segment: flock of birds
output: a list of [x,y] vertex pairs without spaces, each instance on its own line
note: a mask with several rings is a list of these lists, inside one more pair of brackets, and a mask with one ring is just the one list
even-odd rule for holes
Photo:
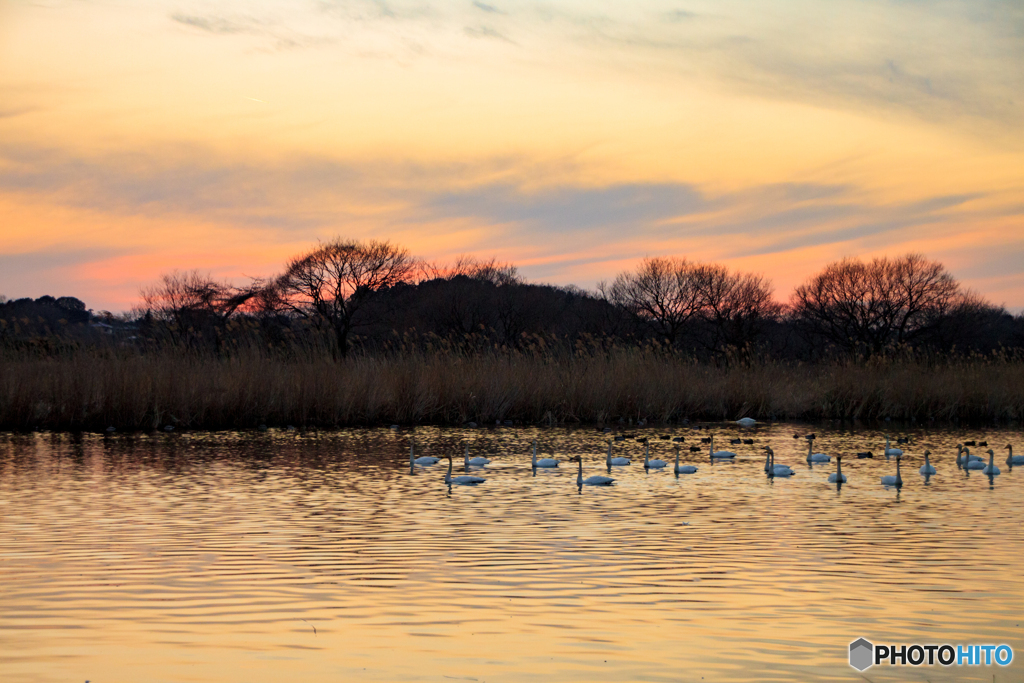
[[[448,468],[443,481],[448,485],[476,485],[484,482],[485,478],[469,473],[471,468],[482,468],[491,463],[491,459],[481,456],[471,457],[467,443],[463,459],[466,474],[453,476],[453,460],[450,454],[439,456],[415,456],[415,442],[410,442],[410,469],[435,465],[443,459],[448,459]],[[995,463],[994,449],[987,449],[988,460],[970,453],[970,447],[989,445],[985,441],[966,441],[958,445],[956,463],[959,469],[976,470],[991,477],[1001,473]],[[674,463],[650,456],[650,439],[646,437],[634,437],[644,444],[644,470],[661,470],[671,466],[675,475],[697,473],[697,465],[680,463],[683,437],[660,436],[660,439],[676,442]],[[908,443],[909,439],[900,437],[894,447],[886,434],[885,438],[884,457],[895,459],[896,468],[895,475],[881,476],[881,485],[902,488],[901,465],[904,451],[897,446]],[[576,486],[609,486],[616,480],[612,476],[596,475],[584,477],[582,457],[578,455],[570,457],[566,461],[578,465]],[[766,445],[761,448],[765,453],[764,473],[770,478],[794,476],[795,472],[789,465],[775,463],[774,449]],[[611,475],[613,467],[624,467],[632,464],[632,458],[614,455],[614,441],[625,441],[627,436],[617,436],[607,442],[606,468]],[[833,456],[813,450],[816,434],[794,435],[794,439],[805,438],[808,443],[806,461],[809,465],[831,462]],[[712,462],[735,460],[737,453],[727,450],[715,450],[715,438],[712,434],[700,440],[708,447],[708,456]],[[537,443],[534,439],[531,463],[532,470],[556,468],[561,464],[556,458],[538,457]],[[847,476],[842,473],[842,455],[835,455],[836,470],[828,476],[827,482],[839,485],[847,482]],[[931,451],[924,450],[924,463],[918,471],[927,479],[938,471],[930,461]],[[1011,468],[1015,465],[1024,465],[1024,456],[1013,454],[1012,444],[1004,447],[1009,452],[1005,462]],[[730,443],[753,445],[753,439],[733,438]],[[756,423],[747,417],[737,423],[748,428]],[[855,454],[857,458],[873,458],[874,454],[869,451]],[[690,446],[688,451],[692,454],[701,452],[704,447]]]

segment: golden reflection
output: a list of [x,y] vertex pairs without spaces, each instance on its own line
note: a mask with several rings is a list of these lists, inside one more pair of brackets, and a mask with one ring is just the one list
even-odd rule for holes
[[[586,471],[603,472],[606,436],[590,430],[511,428],[473,430],[416,428],[417,455],[462,455],[464,446],[491,459],[478,487],[444,486],[444,465],[409,467],[409,429],[219,434],[0,435],[0,677],[5,681],[121,680],[267,681],[294,680],[636,680],[686,677],[716,681],[823,680],[850,676],[845,647],[858,636],[896,642],[1000,642],[1022,651],[1019,622],[1024,596],[1018,565],[1022,468],[1005,468],[997,480],[955,468],[956,443],[966,435],[944,430],[909,429],[901,491],[879,485],[894,463],[852,455],[884,444],[881,432],[867,429],[817,430],[816,451],[843,455],[844,485],[827,482],[835,462],[808,464],[799,425],[748,430],[755,444],[736,444],[736,462],[701,460],[694,475],[643,469],[643,445],[632,439],[616,443],[616,453],[634,457],[634,465],[616,468],[612,487],[576,487],[573,455],[582,455]],[[928,668],[928,680],[987,680],[1024,672],[1020,656],[1009,669]],[[674,442],[657,438],[662,432],[697,443],[702,431],[652,428],[651,457],[674,458]],[[764,444],[797,473],[786,479],[764,477]],[[532,440],[563,464],[533,472]],[[938,472],[927,479],[917,474],[926,447]],[[1001,431],[987,436],[1017,443],[1022,433]],[[735,426],[720,425],[719,438],[734,436]],[[885,673],[919,677],[923,669]]]

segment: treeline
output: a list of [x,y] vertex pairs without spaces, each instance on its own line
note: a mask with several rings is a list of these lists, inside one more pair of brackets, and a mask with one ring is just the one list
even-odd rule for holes
[[280,275],[238,286],[193,271],[170,273],[142,292],[138,306],[126,315],[92,314],[81,301],[70,297],[0,302],[0,344],[10,349],[31,349],[44,354],[60,348],[110,345],[144,351],[174,349],[225,357],[249,349],[286,356],[343,358],[355,352],[370,355],[405,350],[500,351],[585,353],[634,346],[657,349],[701,361],[850,359],[903,354],[950,356],[999,353],[1014,355],[1024,350],[1024,316],[1015,316],[963,287],[942,265],[916,254],[865,261],[848,259],[832,263],[797,288],[784,303],[777,299],[768,278],[682,258],[649,258],[594,290],[528,283],[513,265],[464,257],[451,264],[429,264],[415,258],[408,250],[387,242],[334,240],[319,245],[289,261]]

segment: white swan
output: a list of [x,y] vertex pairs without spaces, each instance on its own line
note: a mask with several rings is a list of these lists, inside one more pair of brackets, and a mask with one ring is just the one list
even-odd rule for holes
[[887,486],[902,487],[903,483],[900,471],[900,464],[901,456],[897,454],[896,459],[897,468],[895,476],[889,475],[881,477],[881,484]]
[[766,472],[770,478],[779,477],[788,477],[794,474],[793,470],[788,465],[776,465],[774,461],[774,451],[769,446],[765,446],[766,455],[770,460],[767,466]]
[[681,447],[677,446],[676,449],[676,457],[674,470],[676,474],[688,474],[697,472],[697,467],[692,465],[680,465],[679,463]]
[[551,458],[545,458],[537,459],[537,443],[535,439],[533,442],[532,465],[533,468],[551,468],[558,467],[558,460]]
[[650,460],[649,455],[649,444],[645,442],[645,450],[644,465],[645,469],[654,468],[658,469],[666,467],[668,463],[660,459]]
[[433,465],[439,462],[440,458],[432,456],[426,456],[414,457],[414,441],[410,440],[410,466],[417,465]]
[[1009,465],[1024,465],[1024,456],[1013,456],[1012,445],[1008,444],[1005,448],[1009,451],[1008,456],[1005,462]]
[[964,450],[965,454],[964,459],[964,468],[970,470],[980,470],[985,469],[986,465],[981,457],[972,455],[969,453],[969,449],[965,447]]
[[748,417],[743,417],[735,422],[742,427],[748,428],[754,426],[758,423],[755,419]]
[[902,449],[896,448],[892,448],[890,444],[890,440],[888,435],[885,435],[886,445],[885,444],[884,454],[888,457],[895,457],[904,455]]
[[594,486],[604,486],[609,485],[616,480],[610,477],[598,475],[591,476],[585,479],[583,477],[582,459],[581,456],[574,456],[568,459],[570,462],[574,461],[579,463],[579,467],[577,479],[577,486],[582,487],[583,485]]
[[957,464],[959,467],[966,468],[969,462],[984,462],[982,457],[970,454],[969,449],[962,444],[958,444],[958,453],[962,453],[957,458]]
[[479,456],[471,458],[469,456],[469,447],[467,443],[465,447],[464,461],[465,467],[474,466],[485,466],[492,461],[488,458]]
[[842,456],[837,454],[836,458],[837,462],[837,468],[836,472],[829,475],[828,480],[829,483],[847,483],[847,477],[841,473],[841,462]]
[[919,470],[920,474],[925,475],[932,475],[936,474],[936,468],[930,464],[929,455],[930,457],[930,451],[926,449],[924,453],[925,459],[925,463]]
[[710,438],[709,447],[709,454],[712,459],[730,459],[736,457],[736,453],[729,451],[714,451],[714,437],[712,433]]
[[996,475],[1000,474],[1000,469],[994,465],[994,452],[991,448],[987,452],[990,456],[989,462],[987,466],[982,470],[984,474],[992,475]]
[[630,459],[623,457],[612,457],[612,450],[613,446],[611,440],[608,443],[608,449],[606,463],[608,467],[615,466],[626,466],[630,464]]
[[463,475],[452,477],[453,463],[452,459],[450,455],[445,455],[449,462],[449,466],[443,483],[450,485],[473,485],[485,482],[485,479],[477,476],[469,475]]
[[830,462],[830,456],[823,453],[812,453],[814,438],[808,438],[808,448],[807,463]]

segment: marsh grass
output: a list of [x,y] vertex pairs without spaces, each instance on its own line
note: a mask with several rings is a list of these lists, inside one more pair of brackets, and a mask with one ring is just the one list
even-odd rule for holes
[[584,354],[552,353],[409,351],[377,355],[356,355],[338,362],[318,354],[287,360],[255,350],[224,358],[169,351],[144,353],[83,351],[52,357],[0,356],[0,429],[102,430],[111,424],[120,430],[149,430],[171,424],[181,428],[208,429],[252,428],[260,424],[328,427],[387,423],[484,424],[503,419],[541,423],[568,422],[600,424],[623,420],[733,420],[745,415],[763,419],[883,419],[949,422],[1024,419],[1024,362],[994,356],[932,362],[912,358],[806,364],[771,361],[714,366],[649,349],[624,348]]

